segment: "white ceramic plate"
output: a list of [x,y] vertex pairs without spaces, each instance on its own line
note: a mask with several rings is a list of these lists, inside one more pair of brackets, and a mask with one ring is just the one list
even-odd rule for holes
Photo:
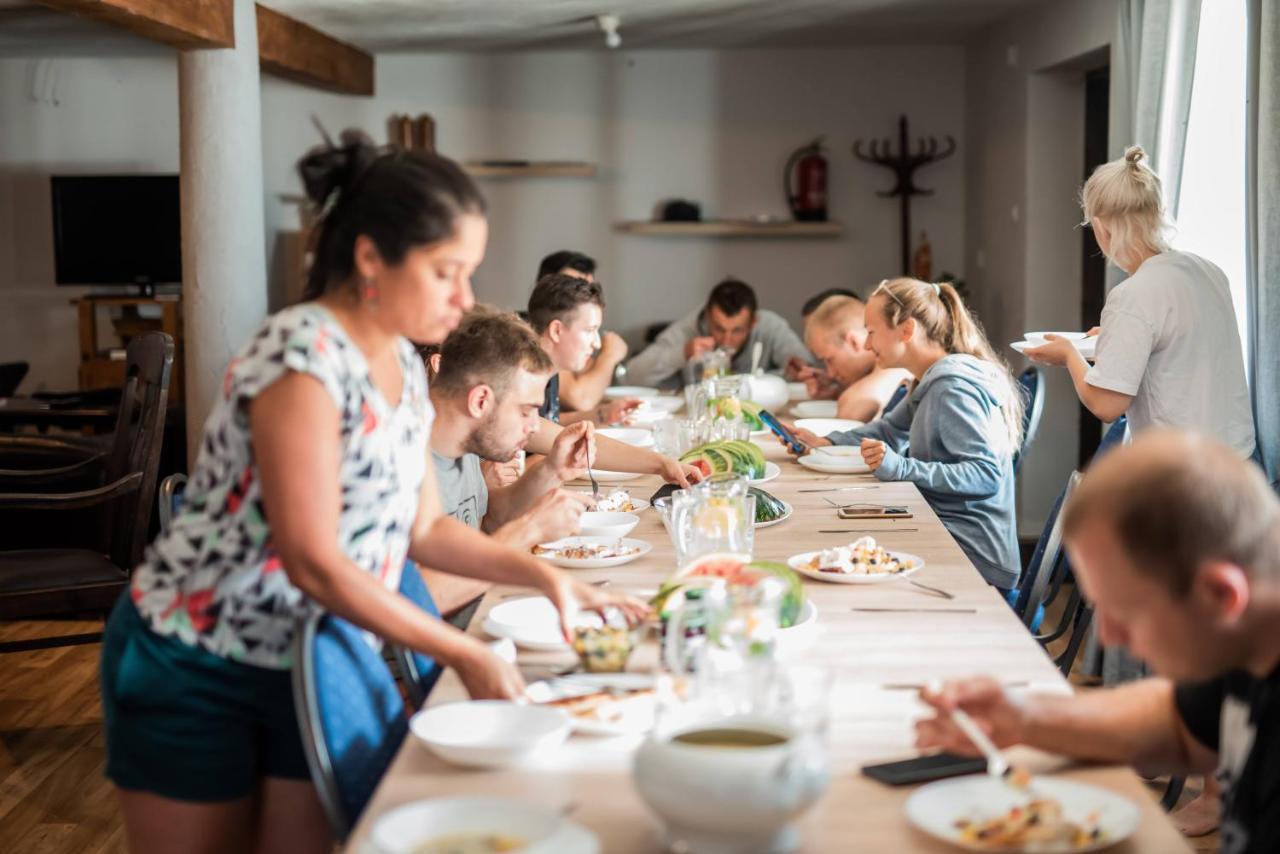
[[753,485],[758,485],[769,482],[780,476],[781,472],[781,468],[774,462],[766,462],[765,471],[763,476],[759,478],[751,479],[748,482]]
[[508,638],[521,648],[532,651],[554,651],[569,650],[569,645],[564,641],[560,628],[559,614],[550,600],[542,596],[531,596],[501,602],[489,611],[483,625],[485,633],[496,638]]
[[[580,696],[604,690],[614,689],[622,692],[651,690],[656,684],[656,675],[651,673],[579,673],[546,682],[536,682],[528,686],[526,695],[532,702],[543,703],[563,697]],[[619,705],[617,717],[603,720],[569,715],[574,732],[585,735],[609,737],[614,736],[641,735],[651,730],[655,722],[656,700],[653,693],[631,698]]]
[[849,445],[849,450],[856,451],[855,455],[814,452],[798,458],[797,462],[802,466],[817,472],[836,474],[852,474],[867,473],[871,470],[862,459],[859,448]]
[[489,797],[460,797],[423,800],[409,803],[388,811],[375,820],[369,839],[370,854],[411,854],[435,838],[453,833],[503,833],[529,840],[529,844],[521,850],[524,854],[597,854],[600,850],[599,840],[594,834],[581,826],[563,819],[557,809],[512,799]]
[[629,554],[615,557],[580,559],[573,559],[547,554],[535,555],[556,566],[567,569],[592,569],[616,567],[629,563],[646,555],[652,550],[652,544],[643,540],[626,538],[591,536],[578,536],[566,538],[549,543],[541,544],[545,548],[553,549],[584,545],[614,546],[620,542],[624,547],[637,550]]
[[639,523],[639,517],[631,512],[593,511],[587,511],[580,516],[579,536],[585,536],[610,538],[615,539],[624,537],[632,531]]
[[864,422],[850,419],[830,418],[804,418],[794,422],[796,427],[807,430],[819,436],[825,437],[834,432],[842,432],[864,426]]
[[897,573],[886,573],[874,575],[858,575],[823,572],[809,568],[808,565],[821,551],[811,551],[791,556],[787,562],[792,569],[805,576],[825,582],[843,584],[873,584],[884,583],[907,577],[917,572],[925,566],[925,562],[917,556],[904,552],[890,551],[889,553],[899,560],[912,562],[912,567]]
[[781,516],[773,520],[765,522],[756,522],[753,526],[757,529],[767,528],[782,523],[791,517],[794,511],[793,506],[789,503],[784,501],[784,511]]
[[1047,342],[1049,335],[1053,335],[1071,340],[1082,340],[1087,337],[1087,333],[1078,331],[1040,331],[1038,332],[1028,332],[1024,333],[1024,339],[1034,345],[1038,345],[1043,342]]
[[481,700],[439,704],[419,711],[411,718],[409,727],[414,736],[436,755],[447,762],[466,767],[496,768],[519,763],[562,743],[571,730],[568,715],[558,709],[509,701]]
[[[1081,339],[1073,342],[1077,349],[1084,358],[1092,360],[1096,355],[1096,348],[1097,336]],[[1028,349],[1032,349],[1043,345],[1038,343],[1034,343],[1024,340],[1022,341],[1012,342],[1010,347],[1019,353],[1025,353]]]
[[594,431],[597,436],[602,436],[636,447],[645,448],[652,447],[654,443],[653,432],[647,429],[639,428],[610,427],[606,428],[598,428]]
[[838,406],[837,401],[831,400],[806,400],[795,403],[792,407],[793,414],[802,418],[837,418]]
[[659,390],[651,387],[631,386],[612,386],[605,389],[604,396],[609,399],[641,398],[642,399],[655,397],[659,395]]
[[[984,773],[931,783],[915,791],[906,801],[905,810],[908,820],[922,831],[957,847],[977,851],[991,850],[961,841],[955,822],[960,819],[976,820],[997,817],[1017,805],[1025,802],[1027,795]],[[1050,777],[1034,777],[1030,790],[1037,796],[1054,798],[1061,803],[1066,820],[1082,823],[1091,815],[1095,815],[1103,837],[1096,842],[1082,847],[1058,848],[1039,846],[1018,849],[1003,847],[1001,851],[1049,852],[1054,851],[1086,852],[1099,850],[1117,844],[1132,835],[1138,827],[1140,816],[1138,808],[1126,798],[1103,788]]]

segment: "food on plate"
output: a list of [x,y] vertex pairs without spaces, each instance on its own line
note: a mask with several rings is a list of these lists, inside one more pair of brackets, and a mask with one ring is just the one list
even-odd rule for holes
[[639,552],[640,548],[626,545],[621,540],[612,545],[594,544],[574,544],[551,548],[537,544],[531,550],[534,555],[567,560],[589,560],[608,559],[628,556]]
[[453,833],[434,838],[416,846],[413,850],[413,854],[498,854],[498,852],[515,852],[527,848],[527,841],[510,835],[489,833]]
[[785,590],[779,612],[779,626],[784,629],[794,625],[804,604],[804,588],[800,577],[786,565],[767,561],[747,561],[731,556],[719,556],[697,561],[664,583],[653,600],[653,604],[660,617],[666,615],[666,606],[674,603],[672,597],[687,587],[706,583],[713,579],[723,579],[731,586],[752,586],[767,578],[776,577],[784,583]]
[[755,495],[755,522],[759,524],[774,521],[786,515],[787,507],[784,502],[767,492],[756,487],[750,487],[750,494]]
[[1049,798],[1038,798],[1017,806],[994,818],[975,820],[967,818],[956,819],[955,824],[961,841],[988,850],[1021,850],[1032,845],[1036,851],[1071,851],[1091,845],[1104,838],[1095,814],[1088,816],[1082,824],[1066,820],[1059,801]]
[[607,625],[600,626],[578,626],[573,629],[574,636],[571,644],[587,672],[620,672],[624,670],[628,659],[635,645],[635,638],[630,627]]
[[651,688],[627,691],[607,690],[550,701],[546,705],[559,708],[575,719],[606,723],[616,723],[633,707],[651,702],[656,692]]
[[594,509],[599,512],[634,512],[635,506],[628,491],[623,489],[617,489],[612,491],[606,496],[597,501]]
[[699,469],[704,477],[720,473],[730,473],[742,475],[755,479],[765,477],[766,462],[762,449],[752,442],[741,440],[721,440],[702,445],[691,450],[680,457],[680,461],[694,466]]
[[741,420],[748,425],[752,431],[762,431],[766,428],[759,414],[763,407],[756,403],[731,397],[711,398],[708,402],[708,410],[712,418],[722,417],[728,420]]
[[872,575],[895,574],[911,569],[914,565],[914,561],[900,559],[876,544],[874,538],[868,536],[858,539],[849,545],[822,550],[808,563],[808,570],[826,573],[852,575]]

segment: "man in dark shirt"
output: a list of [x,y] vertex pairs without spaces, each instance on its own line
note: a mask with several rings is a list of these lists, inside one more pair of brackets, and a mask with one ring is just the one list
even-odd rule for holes
[[1132,764],[1150,773],[1216,772],[1223,791],[1222,854],[1280,851],[1280,504],[1260,470],[1218,442],[1181,433],[1154,431],[1092,465],[1064,510],[1063,535],[1077,580],[1091,603],[1101,642],[1126,648],[1162,676],[1070,697],[1034,695],[1015,701],[995,679],[981,678],[954,682],[921,697],[937,714],[916,724],[918,746],[972,754],[975,750],[948,715],[953,708],[963,708],[1003,746],[1019,743],[1081,759]]

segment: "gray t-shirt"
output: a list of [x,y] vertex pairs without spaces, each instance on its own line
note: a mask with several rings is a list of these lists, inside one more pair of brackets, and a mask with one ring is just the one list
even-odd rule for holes
[[488,507],[488,497],[487,488],[480,467],[480,458],[474,454],[466,454],[458,458],[447,458],[432,450],[432,454],[442,506],[445,513],[473,528],[479,529]]
[[1217,266],[1191,253],[1168,251],[1147,259],[1135,273],[1109,293],[1103,313],[1095,363],[1085,376],[1087,384],[1134,396],[1127,413],[1131,432],[1136,434],[1156,426],[1199,431],[1235,448],[1242,457],[1251,457],[1255,450],[1254,426],[1239,332],[1227,278]]

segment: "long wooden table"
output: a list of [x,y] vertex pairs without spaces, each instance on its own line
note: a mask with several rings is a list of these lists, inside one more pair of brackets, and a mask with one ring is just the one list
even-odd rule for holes
[[[957,851],[913,829],[904,816],[903,803],[913,788],[889,788],[858,773],[862,764],[913,755],[913,721],[925,713],[914,692],[893,686],[988,672],[1035,690],[1068,691],[1068,684],[1001,598],[980,576],[911,483],[879,483],[874,477],[818,475],[788,460],[779,445],[768,443],[765,454],[783,467],[783,475],[763,487],[794,506],[794,515],[782,524],[755,531],[756,557],[781,561],[800,551],[849,543],[861,533],[818,533],[822,529],[868,530],[888,548],[916,553],[928,564],[914,578],[956,595],[948,602],[902,581],[878,585],[836,585],[805,579],[806,592],[819,609],[819,634],[810,656],[834,670],[830,736],[832,781],[828,792],[802,820],[804,852]],[[630,779],[631,755],[639,738],[604,739],[575,736],[536,765],[488,771],[457,769],[436,758],[411,737],[405,743],[351,837],[348,850],[359,852],[375,817],[400,804],[428,797],[477,795],[519,797],[558,808],[574,804],[573,820],[598,833],[604,853],[664,851],[659,821],[644,805]],[[1019,761],[1123,793],[1140,806],[1144,817],[1138,834],[1114,852],[1176,852],[1190,849],[1163,814],[1149,790],[1129,768],[1079,767],[1026,751]],[[653,543],[652,553],[634,563],[611,570],[579,571],[584,580],[611,579],[611,590],[651,590],[674,569],[673,547],[655,510],[649,509],[632,535]],[[908,505],[915,518],[895,521],[841,521],[823,498]],[[459,680],[449,671],[432,692],[432,704],[466,699]],[[853,607],[972,608],[974,613],[853,612]],[[520,652],[520,665],[572,664],[574,655]],[[498,587],[488,594],[471,626],[478,635],[487,609],[516,590]],[[624,484],[637,497],[648,497],[659,485],[653,477]],[[872,490],[802,494],[799,489],[863,484]]]

